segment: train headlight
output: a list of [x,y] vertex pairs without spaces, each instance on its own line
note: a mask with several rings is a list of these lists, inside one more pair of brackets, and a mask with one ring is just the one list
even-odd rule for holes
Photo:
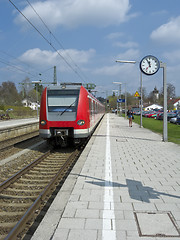
[[85,123],[85,121],[83,120],[78,120],[77,123],[79,126],[83,126]]
[[43,126],[46,125],[46,121],[45,120],[41,120],[40,124]]

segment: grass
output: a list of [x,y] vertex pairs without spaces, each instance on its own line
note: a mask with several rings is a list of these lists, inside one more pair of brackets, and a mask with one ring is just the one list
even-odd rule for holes
[[[29,118],[33,117],[37,117],[37,110],[33,110],[28,107],[18,106],[0,106],[1,115],[3,113],[5,113],[3,114],[8,113],[10,118],[12,119]],[[13,111],[8,111],[7,113],[7,109],[13,109]]]
[[[154,132],[159,133],[163,135],[163,121],[159,120],[156,120],[151,118],[147,118],[143,117],[142,122],[143,127],[149,129]],[[180,125],[176,125],[168,122],[168,141],[171,142],[178,144],[180,144]],[[134,118],[134,122],[140,125],[140,116],[135,115]]]

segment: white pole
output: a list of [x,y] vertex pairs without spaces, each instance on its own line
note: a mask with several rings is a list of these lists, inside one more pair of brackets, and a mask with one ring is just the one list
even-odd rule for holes
[[166,73],[166,64],[161,62],[160,63],[160,68],[163,68],[163,89],[164,99],[164,103],[163,110],[164,108],[163,119],[163,141],[166,142],[168,141],[168,137],[167,124],[167,88]]
[[143,102],[142,89],[142,73],[140,70],[140,98],[141,96],[140,103],[140,129],[142,126],[142,106]]

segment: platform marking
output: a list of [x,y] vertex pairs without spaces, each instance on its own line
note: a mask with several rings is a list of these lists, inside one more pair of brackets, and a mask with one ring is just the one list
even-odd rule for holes
[[[111,156],[110,140],[109,129],[109,114],[107,114],[107,123],[106,142],[106,150],[105,169],[105,184],[104,189],[105,187],[104,194],[104,205],[103,218],[103,222],[102,239],[105,240],[116,240],[116,233],[115,222],[114,203],[113,190],[112,175]],[[110,203],[111,207],[111,210],[107,210],[109,211],[109,216],[107,216],[107,211],[105,207],[105,206],[107,202]],[[108,227],[107,226],[107,221],[109,222]]]

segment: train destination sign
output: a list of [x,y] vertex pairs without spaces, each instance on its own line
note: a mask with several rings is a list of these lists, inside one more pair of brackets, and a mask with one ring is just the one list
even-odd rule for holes
[[120,103],[125,102],[125,99],[117,99],[117,102]]

